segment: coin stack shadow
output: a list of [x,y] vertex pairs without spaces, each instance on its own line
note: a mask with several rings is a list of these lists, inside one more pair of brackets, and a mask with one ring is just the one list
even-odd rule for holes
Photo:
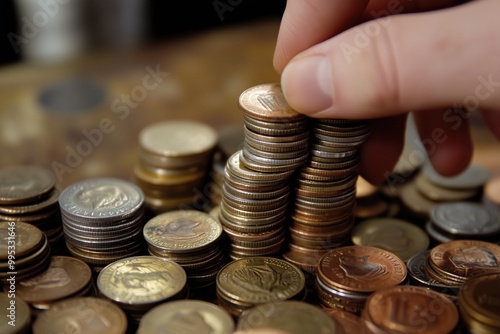
[[0,168],[0,188],[8,189],[8,193],[4,194],[0,190],[0,221],[4,221],[23,222],[31,224],[39,228],[47,237],[53,253],[60,250],[61,244],[64,245],[63,228],[62,228],[60,211],[58,203],[58,199],[60,192],[55,186],[55,179],[52,172],[42,167],[23,165]]
[[360,120],[317,119],[312,124],[309,160],[305,166],[301,167],[295,180],[295,196],[292,202],[289,230],[290,239],[288,248],[282,256],[294,262],[303,269],[314,275],[317,260],[329,250],[342,245],[349,240],[350,233],[354,223],[354,209],[356,201],[356,184],[359,166],[359,148],[368,137],[370,133],[369,123]]
[[109,178],[96,178],[79,182],[69,186],[62,192],[59,201],[61,209],[64,233],[68,250],[72,255],[97,269],[122,258],[140,254],[144,249],[144,242],[142,236],[144,213],[144,196],[141,190],[134,184],[125,180]]
[[212,164],[213,157],[217,143],[217,133],[209,126],[199,122],[179,120],[155,123],[144,128],[139,135],[140,150],[139,155],[139,161],[134,168],[134,180],[144,192],[146,205],[156,214],[182,208],[192,208],[200,210],[206,209],[203,207],[197,207],[202,200],[206,202],[201,205],[210,205],[210,201],[206,200],[211,195],[203,193]]
[[244,115],[244,147],[232,155],[226,163],[219,217],[229,240],[229,253],[232,260],[252,256],[272,256],[280,254],[286,239],[285,226],[288,212],[289,182],[294,171],[308,160],[309,119],[290,108],[285,100],[279,84],[265,84],[249,88],[240,95],[239,106]]
[[148,250],[151,255],[168,259],[177,263],[185,270],[187,277],[187,282],[191,295],[196,295],[205,298],[214,297],[216,276],[218,272],[226,263],[226,254],[221,244],[222,228],[220,223],[206,213],[194,210],[175,210],[155,216],[146,223],[143,230],[144,237],[148,245]]

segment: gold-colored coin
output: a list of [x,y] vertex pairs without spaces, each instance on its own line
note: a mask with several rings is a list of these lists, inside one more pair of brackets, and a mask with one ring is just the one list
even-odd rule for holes
[[127,327],[127,319],[123,311],[117,306],[106,300],[90,297],[78,297],[68,299],[55,303],[51,309],[40,314],[35,321],[33,325],[33,334],[60,333],[72,332],[77,333],[112,334],[122,334],[126,333]]
[[478,189],[474,188],[470,189],[450,189],[439,186],[433,183],[427,178],[423,172],[420,172],[415,178],[414,182],[417,189],[426,197],[433,201],[458,201],[467,200],[472,198],[477,195]]
[[379,218],[366,220],[354,226],[351,234],[353,244],[361,246],[372,246],[387,250],[398,256],[401,260],[406,261],[413,256],[426,250],[429,245],[429,238],[425,232],[417,226],[403,220],[390,218]]
[[30,224],[21,222],[0,222],[0,240],[3,240],[0,244],[0,261],[8,260],[9,254],[16,256],[15,258],[19,259],[32,253],[42,245],[45,239],[41,230],[38,228]]
[[421,194],[418,190],[413,182],[410,182],[401,187],[400,198],[405,207],[411,211],[411,213],[415,215],[419,218],[428,219],[430,215],[431,209],[435,206],[436,202],[428,199]]
[[54,175],[48,170],[44,168],[36,166],[29,166],[13,166],[5,167],[0,169],[0,205],[12,205],[25,204],[42,198],[47,194],[54,189],[55,183]]
[[97,278],[97,286],[99,290],[105,297],[122,305],[135,306],[146,305],[165,301],[173,297],[182,291],[185,287],[187,278],[184,269],[176,263],[162,258],[151,256],[137,256],[123,259],[113,262],[102,269]]
[[0,306],[2,317],[2,321],[0,321],[0,333],[5,334],[25,334],[30,333],[31,316],[31,312],[28,304],[20,298],[16,298],[9,293],[0,293]]
[[500,292],[499,288],[500,282],[500,273],[495,273],[491,274],[486,274],[477,276],[466,281],[461,288],[459,296],[459,303],[461,312],[467,314],[468,316],[476,321],[486,325],[494,327],[498,330],[500,330],[500,300]]
[[168,333],[185,334],[197,333],[198,334],[232,334],[235,326],[234,321],[231,317],[225,310],[218,306],[208,302],[197,300],[183,300],[181,301],[174,301],[161,304],[148,311],[142,318],[138,329],[137,334],[142,334],[165,333],[165,329],[168,328]]
[[44,211],[51,211],[48,209],[54,206],[57,206],[60,192],[58,189],[54,189],[50,194],[51,195],[47,194],[48,198],[44,199],[40,202],[30,204],[22,205],[16,205],[0,206],[0,213],[12,215],[18,215],[33,214],[37,212]]

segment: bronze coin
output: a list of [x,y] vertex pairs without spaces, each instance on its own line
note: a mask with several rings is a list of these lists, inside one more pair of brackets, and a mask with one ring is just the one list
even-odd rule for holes
[[469,316],[480,322],[500,329],[500,292],[499,288],[500,280],[500,273],[495,273],[491,274],[486,274],[477,276],[466,281],[461,288],[459,296],[459,303],[462,312],[466,312]]
[[5,205],[11,205],[26,204],[42,198],[55,188],[55,178],[51,171],[41,167],[35,166],[29,166],[14,166],[4,167],[0,169],[0,204]]
[[0,240],[3,240],[0,244],[0,261],[5,261],[9,258],[9,254],[14,256],[14,262],[30,254],[39,248],[45,240],[41,230],[39,228],[27,223],[21,222],[14,222],[0,222]]

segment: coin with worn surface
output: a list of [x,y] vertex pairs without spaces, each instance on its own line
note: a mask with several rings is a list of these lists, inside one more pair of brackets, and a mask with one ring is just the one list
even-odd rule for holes
[[45,303],[54,301],[72,296],[83,290],[91,283],[92,273],[90,267],[84,262],[73,257],[61,256],[52,256],[49,268],[41,274],[26,281],[19,283],[16,289],[16,294],[25,301],[31,303]]
[[187,277],[183,268],[176,263],[162,258],[151,256],[137,256],[123,259],[113,262],[102,269],[97,278],[97,286],[100,292],[108,298],[120,304],[131,305],[138,305],[151,304],[169,299],[183,290],[186,284]]
[[243,302],[252,304],[263,303],[278,300],[283,300],[291,298],[301,293],[305,286],[305,279],[304,275],[300,269],[294,265],[283,260],[269,257],[252,257],[233,261],[228,264],[218,273],[216,281],[218,289],[227,296],[232,299]]
[[9,293],[3,292],[5,293],[0,293],[0,306],[2,317],[2,321],[0,321],[0,333],[5,334],[10,334],[29,333],[31,318],[31,312],[28,304],[20,298],[16,298]]
[[192,251],[200,250],[212,244],[219,239],[222,233],[222,225],[208,214],[200,211],[192,210],[176,210],[155,216],[145,224],[143,231],[144,236],[147,242],[156,248],[173,252]]
[[173,301],[161,304],[148,311],[142,318],[137,333],[138,334],[174,333],[179,334],[190,334],[194,333],[201,334],[229,334],[233,333],[235,325],[233,320],[229,314],[222,308],[211,303],[199,300],[184,300],[180,301]]
[[498,329],[500,329],[500,291],[499,287],[500,283],[500,273],[480,275],[466,281],[462,286],[459,297],[459,304],[462,313],[466,313],[471,317],[481,322],[490,326],[494,326]]
[[237,322],[237,330],[244,330],[260,328],[279,329],[291,334],[302,334],[306,333],[325,334],[334,334],[339,332],[337,323],[328,315],[318,307],[301,301],[281,301],[277,302],[262,304],[244,312]]
[[64,189],[60,196],[59,201],[63,215],[73,217],[78,220],[122,220],[136,213],[142,207],[144,200],[144,196],[142,190],[132,183],[124,180],[111,178],[98,178],[94,179],[90,179],[76,183]]
[[0,204],[7,205],[25,204],[41,198],[55,188],[55,176],[48,170],[44,168],[36,166],[25,166],[13,166],[5,167],[0,169]]
[[13,255],[18,259],[31,253],[40,247],[43,243],[45,239],[41,230],[35,226],[27,223],[19,222],[0,222],[0,240],[2,241],[0,244],[0,260],[7,260],[9,254]]
[[429,256],[429,262],[433,269],[447,276],[451,276],[454,280],[463,281],[472,277],[487,273],[500,272],[500,246],[492,243],[475,240],[456,240],[441,244],[431,249]]
[[399,333],[403,334],[416,333],[451,333],[455,328],[459,319],[458,311],[455,305],[445,296],[437,292],[422,287],[404,286],[399,286],[374,292],[367,300],[363,312],[363,317],[366,321],[371,323],[382,332]]
[[443,203],[435,205],[431,212],[431,218],[434,224],[440,229],[448,233],[455,235],[486,236],[490,235],[500,233],[500,221],[494,218],[486,208],[478,203],[470,202],[451,202],[449,203]]
[[273,122],[283,122],[299,120],[305,118],[305,116],[292,109],[288,104],[281,89],[281,85],[277,83],[271,83],[254,86],[242,92],[239,98],[239,103],[240,107],[247,116],[261,120]]
[[460,174],[456,176],[452,177],[445,177],[437,173],[433,168],[430,162],[427,162],[423,167],[423,172],[426,177],[432,182],[439,186],[446,188],[455,189],[470,189],[479,188],[483,186],[491,176],[490,172],[484,168],[478,165],[471,165],[464,171]]
[[56,303],[48,310],[40,314],[35,321],[33,325],[33,334],[58,333],[68,333],[66,332],[79,333],[112,334],[124,334],[127,329],[127,319],[123,311],[117,306],[106,300],[90,297],[78,297],[64,300]]
[[413,256],[427,249],[429,245],[429,239],[426,233],[419,227],[403,220],[391,218],[379,218],[366,220],[354,226],[351,235],[353,244],[361,246],[371,246],[380,248],[391,252],[404,261],[406,261]]
[[385,250],[369,246],[346,246],[331,250],[322,257],[318,265],[318,274],[325,283],[338,289],[356,292],[370,292],[394,286],[400,284],[405,280],[407,272],[406,267],[402,260],[392,253]]

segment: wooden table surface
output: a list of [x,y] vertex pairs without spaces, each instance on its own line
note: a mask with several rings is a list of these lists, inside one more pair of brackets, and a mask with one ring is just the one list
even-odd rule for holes
[[[58,186],[62,189],[75,182],[92,177],[115,177],[131,179],[133,166],[137,160],[139,131],[146,125],[163,120],[186,119],[204,122],[220,132],[242,125],[242,115],[238,108],[238,98],[241,92],[250,87],[262,83],[279,82],[279,77],[272,67],[272,60],[279,24],[278,20],[266,20],[235,26],[229,26],[169,40],[160,45],[147,45],[132,53],[93,53],[71,62],[49,66],[21,64],[0,68],[0,166],[20,164],[36,164],[53,170],[58,177]],[[87,110],[62,114],[48,108],[39,102],[40,94],[46,88],[77,80],[83,80],[103,89],[104,98],[98,105]],[[487,168],[495,174],[500,175],[500,157],[498,153],[498,144],[477,114],[471,117],[473,128],[473,137],[476,147],[474,161]],[[158,68],[169,74],[154,88],[148,91],[144,99],[128,109],[114,101],[134,92],[135,86],[141,86],[150,69]],[[91,147],[80,147],[87,155],[82,157],[81,161],[71,161],[71,167],[66,160],[69,151],[76,150],[81,142],[87,140],[85,133],[101,127],[103,121],[106,129],[114,129],[109,133],[103,133],[102,140]]]

